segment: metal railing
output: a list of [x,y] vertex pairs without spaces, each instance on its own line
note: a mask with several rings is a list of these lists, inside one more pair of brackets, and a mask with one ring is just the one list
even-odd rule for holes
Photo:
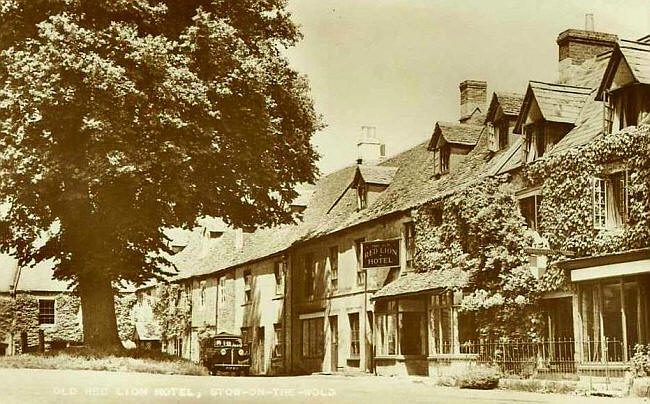
[[570,338],[530,340],[504,339],[490,340],[464,341],[456,348],[450,343],[444,343],[438,347],[440,353],[451,353],[472,354],[476,355],[475,363],[496,367],[505,375],[515,375],[526,378],[530,377],[568,379],[574,379],[581,375],[587,375],[607,378],[614,377],[623,377],[629,365],[632,352],[626,352],[625,347],[622,341],[614,339],[578,341]]

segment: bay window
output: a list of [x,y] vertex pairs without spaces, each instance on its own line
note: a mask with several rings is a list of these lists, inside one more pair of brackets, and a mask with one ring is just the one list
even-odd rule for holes
[[437,354],[446,354],[454,352],[454,343],[456,338],[453,316],[452,296],[450,292],[443,293],[431,296],[430,307],[430,313],[433,348]]
[[376,316],[377,355],[381,356],[400,355],[427,355],[427,333],[425,301],[420,298],[400,298],[402,299],[385,300],[376,302]]

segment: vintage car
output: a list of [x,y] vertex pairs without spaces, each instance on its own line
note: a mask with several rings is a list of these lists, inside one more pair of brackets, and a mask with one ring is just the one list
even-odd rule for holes
[[211,374],[231,374],[244,375],[248,374],[251,365],[250,350],[249,344],[243,344],[241,336],[225,333],[221,333],[204,341],[202,359],[203,364],[208,368]]

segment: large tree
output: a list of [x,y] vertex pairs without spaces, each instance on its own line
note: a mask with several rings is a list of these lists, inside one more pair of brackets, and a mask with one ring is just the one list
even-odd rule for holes
[[300,37],[283,0],[5,0],[0,2],[0,171],[2,249],[16,254],[22,266],[48,259],[58,260],[54,276],[72,281],[82,300],[84,341],[89,346],[118,345],[112,289],[123,280],[138,284],[158,275],[167,262],[164,228],[191,225],[202,215],[218,216],[235,226],[270,225],[291,220],[283,205],[295,196],[294,185],[314,181],[316,155],[309,141],[319,126],[306,81],[290,67],[281,49],[294,45]]

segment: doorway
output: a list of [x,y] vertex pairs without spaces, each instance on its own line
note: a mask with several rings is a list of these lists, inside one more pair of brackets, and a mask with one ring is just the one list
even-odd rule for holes
[[338,316],[334,315],[329,317],[330,337],[330,349],[331,361],[330,359],[331,367],[331,372],[336,372],[338,368]]

